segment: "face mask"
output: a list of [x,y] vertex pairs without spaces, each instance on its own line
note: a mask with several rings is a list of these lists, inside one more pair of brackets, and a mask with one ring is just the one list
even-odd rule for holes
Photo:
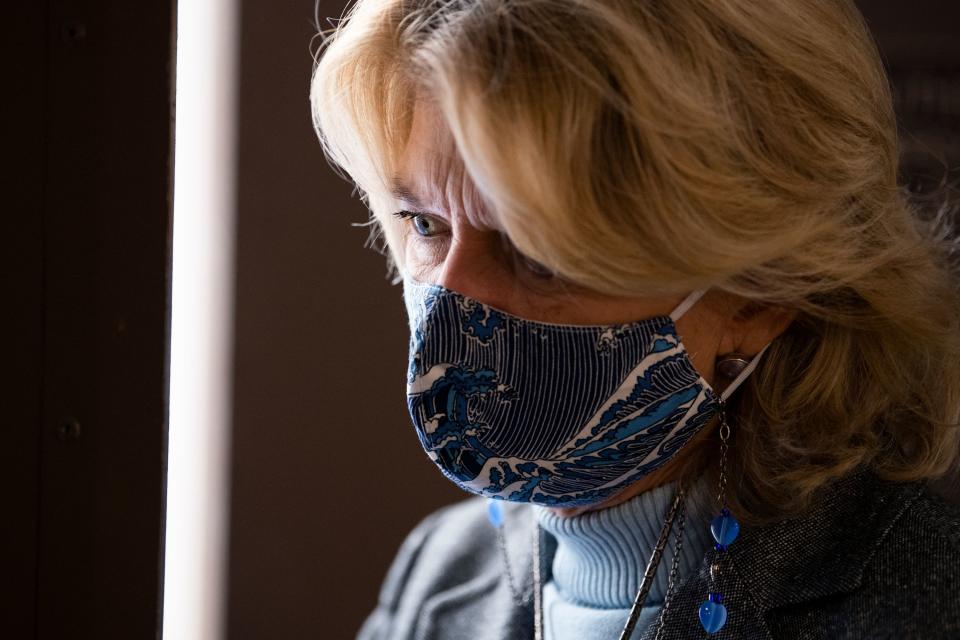
[[[404,281],[404,299],[410,326],[407,407],[423,447],[442,472],[463,489],[487,497],[563,507],[598,503],[667,463],[720,409],[716,393],[694,368],[673,324],[706,290],[692,292],[672,313],[626,324],[581,326],[538,322],[520,318],[438,285],[420,282],[407,277]],[[721,394],[725,400],[757,364],[766,346]]]

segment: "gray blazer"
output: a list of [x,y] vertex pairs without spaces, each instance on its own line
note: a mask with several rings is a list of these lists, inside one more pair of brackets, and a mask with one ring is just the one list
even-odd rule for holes
[[[834,484],[805,516],[754,529],[745,527],[727,553],[727,563],[718,585],[730,613],[724,629],[709,638],[726,639],[916,638],[925,640],[960,639],[960,511],[919,484],[886,484],[867,471],[859,471]],[[358,636],[359,640],[507,640],[532,638],[532,607],[515,605],[503,575],[502,562],[483,499],[471,498],[430,515],[406,538],[384,582],[377,607],[367,619]],[[707,592],[709,552],[701,566],[676,588],[663,638],[681,640],[706,638],[696,614]],[[507,505],[505,527],[508,551],[519,576],[531,575],[532,517],[526,505]],[[652,638],[652,628],[643,637]]]

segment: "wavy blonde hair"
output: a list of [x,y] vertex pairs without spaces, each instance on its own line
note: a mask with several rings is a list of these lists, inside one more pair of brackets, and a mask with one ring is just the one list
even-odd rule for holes
[[372,214],[373,236],[385,238],[390,268],[402,267],[391,190],[418,96],[430,96],[450,131],[452,150],[447,160],[463,170],[520,251],[568,280],[611,295],[644,295],[712,287],[755,301],[786,306],[799,312],[730,406],[736,431],[731,462],[739,505],[755,521],[804,508],[819,488],[863,464],[894,481],[942,476],[957,456],[960,409],[960,296],[952,274],[945,216],[924,219],[897,182],[899,145],[890,89],[876,46],[852,0],[361,0],[324,37],[310,92],[315,128],[329,161],[357,184]]

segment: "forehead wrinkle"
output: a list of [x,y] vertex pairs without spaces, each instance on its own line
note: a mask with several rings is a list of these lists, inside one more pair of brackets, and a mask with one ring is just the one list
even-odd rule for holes
[[418,99],[414,105],[412,120],[398,174],[393,177],[392,193],[395,198],[404,201],[425,212],[444,214],[454,226],[463,218],[468,224],[479,229],[487,228],[502,232],[502,226],[493,214],[493,209],[477,188],[466,169],[454,137],[435,104],[430,99]]
[[443,200],[444,208],[453,214],[458,213],[463,216],[470,225],[478,229],[501,230],[493,213],[492,208],[477,188],[459,156],[449,157],[435,167],[434,176],[434,184],[442,185]]
[[[463,216],[468,224],[479,229],[486,228],[502,232],[502,227],[496,218],[490,205],[477,188],[467,172],[461,159],[453,154],[439,154],[428,151],[414,161],[413,165],[414,175],[408,177],[400,174],[394,175],[391,194],[397,199],[408,203],[419,210],[438,213],[445,212],[455,225],[459,216]],[[425,170],[418,170],[425,164]]]

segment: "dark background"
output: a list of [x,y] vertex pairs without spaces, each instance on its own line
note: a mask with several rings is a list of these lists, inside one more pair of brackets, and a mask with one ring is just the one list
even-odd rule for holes
[[5,2],[0,46],[4,83],[0,112],[3,131],[0,225],[2,366],[0,370],[0,639],[155,638],[160,615],[166,415],[166,385],[171,166],[171,84],[174,0],[143,2],[80,0]]
[[[161,587],[169,255],[172,26],[175,1],[49,0],[8,6],[3,49],[8,90],[1,102],[6,141],[5,206],[0,212],[5,310],[0,316],[5,341],[0,486],[4,487],[5,520],[1,520],[0,638],[157,638]],[[399,289],[388,284],[383,257],[365,247],[367,215],[351,188],[327,167],[311,125],[308,99],[315,6],[312,0],[241,0],[235,368],[227,624],[231,638],[351,638],[370,609],[389,563],[409,528],[435,507],[465,497],[429,463],[413,433],[404,403],[407,330]],[[921,195],[945,178],[960,178],[960,6],[952,0],[862,1],[895,82],[904,138],[904,179]],[[319,2],[320,27],[342,14],[343,2]]]

